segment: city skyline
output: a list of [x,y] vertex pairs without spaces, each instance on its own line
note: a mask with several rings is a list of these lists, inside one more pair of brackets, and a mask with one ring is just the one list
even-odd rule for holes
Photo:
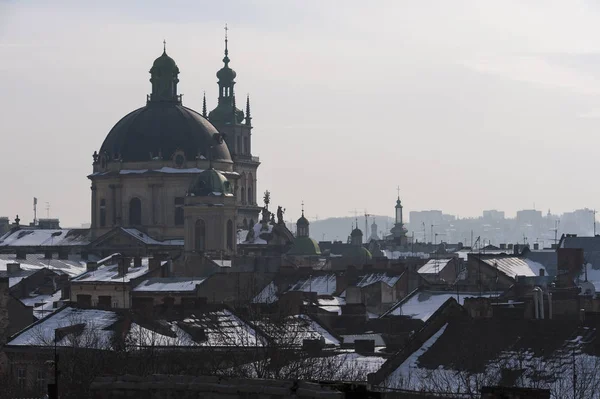
[[[51,214],[70,227],[89,222],[89,182],[84,175],[91,173],[91,155],[123,113],[142,105],[149,90],[147,71],[167,40],[167,49],[181,67],[181,88],[185,105],[200,111],[204,91],[211,107],[217,102],[215,73],[221,64],[224,24],[229,22],[231,63],[238,73],[238,96],[252,96],[255,150],[263,163],[257,191],[271,190],[274,204],[286,206],[288,221],[299,217],[302,199],[309,214],[346,217],[353,208],[392,216],[397,184],[406,210],[437,209],[463,217],[475,217],[486,209],[504,209],[509,216],[536,203],[536,209],[558,213],[587,207],[593,209],[598,192],[593,183],[598,82],[596,44],[599,10],[592,3],[540,5],[504,2],[481,9],[476,2],[438,3],[436,8],[388,1],[369,7],[350,1],[345,8],[296,2],[277,3],[243,2],[203,7],[182,0],[169,7],[150,1],[144,9],[107,2],[84,6],[63,0],[50,7],[41,2],[25,4],[1,3],[0,51],[4,60],[0,82],[5,94],[0,100],[6,112],[0,126],[10,140],[4,163],[0,176],[13,191],[0,200],[2,215],[32,219],[32,197],[51,204]],[[529,23],[543,7],[545,19],[534,27]],[[189,12],[177,12],[184,5]]]

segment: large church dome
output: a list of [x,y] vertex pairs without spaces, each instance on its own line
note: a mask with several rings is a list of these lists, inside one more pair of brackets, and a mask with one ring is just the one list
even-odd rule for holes
[[[178,149],[184,151],[186,158],[192,160],[199,155],[218,161],[231,161],[230,153],[225,142],[220,143],[215,140],[215,135],[219,132],[209,121],[193,110],[184,106],[177,102],[159,101],[150,101],[146,106],[138,109],[125,116],[112,128],[102,145],[100,153],[108,152],[111,157],[117,156],[125,162],[141,162],[148,161],[160,154],[164,160],[170,159]],[[212,145],[212,154],[208,154]]]
[[125,162],[145,162],[157,157],[167,160],[173,157],[176,151],[182,150],[188,160],[194,160],[198,155],[217,161],[231,162],[230,154],[226,144],[219,135],[217,130],[205,117],[181,104],[181,95],[177,95],[177,89],[179,69],[173,59],[167,55],[165,50],[162,55],[155,60],[150,70],[152,87],[146,106],[133,111],[121,119],[111,130],[101,146],[100,154],[107,153],[111,159],[119,159]]

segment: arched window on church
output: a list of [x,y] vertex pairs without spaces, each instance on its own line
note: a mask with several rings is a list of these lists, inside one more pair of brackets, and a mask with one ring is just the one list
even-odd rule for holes
[[100,222],[100,227],[105,227],[106,225],[106,201],[105,199],[101,199],[100,202],[100,216],[99,214]]
[[247,197],[249,205],[254,203],[253,198],[253,190],[251,186],[248,189],[248,193]]
[[230,220],[228,220],[227,223],[227,247],[230,251],[231,250],[233,249],[234,231],[233,226],[233,222]]
[[141,199],[135,197],[130,200],[129,207],[129,225],[133,226],[142,225],[142,214]]
[[195,230],[194,228],[195,235],[194,239],[195,245],[194,249],[198,252],[201,252],[205,250],[206,240],[206,234],[205,223],[203,219],[198,219],[195,224]]
[[248,230],[248,228],[249,228],[247,219],[244,218],[243,223],[243,228],[244,230]]
[[241,191],[241,203],[244,204],[246,203],[246,195],[245,197],[246,192],[245,187],[242,186]]

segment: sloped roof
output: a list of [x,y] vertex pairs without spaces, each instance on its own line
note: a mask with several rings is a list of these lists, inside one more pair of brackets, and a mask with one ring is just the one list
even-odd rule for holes
[[288,291],[293,291],[314,292],[320,295],[332,295],[336,290],[336,274],[325,274],[327,275],[314,276],[310,276],[299,280],[290,287]]
[[438,392],[466,393],[473,390],[475,384],[485,381],[485,385],[534,386],[550,389],[554,392],[554,397],[564,397],[559,392],[573,392],[573,370],[586,381],[576,387],[582,397],[597,397],[597,385],[600,381],[600,375],[596,371],[600,361],[600,354],[597,335],[597,325],[583,326],[573,323],[549,320],[542,321],[532,320],[472,319],[452,319],[437,330],[420,348],[415,351],[398,367],[388,375],[386,381],[380,386]]
[[375,283],[383,282],[389,286],[392,287],[397,283],[401,276],[399,275],[389,275],[384,272],[375,272],[359,276],[360,280],[356,284],[356,286],[361,287],[366,287]]
[[430,259],[426,264],[419,268],[418,273],[423,274],[436,274],[441,272],[453,259]]
[[30,229],[24,228],[17,230],[12,230],[8,232],[0,238],[0,247],[49,247],[72,246],[84,246],[90,243],[89,237],[90,229]]
[[532,277],[540,275],[540,270],[545,270],[544,265],[527,258],[512,256],[494,256],[490,257],[486,256],[481,256],[481,261],[494,268],[496,268],[507,276],[513,278],[518,275],[521,276],[527,276]]
[[70,255],[69,258],[64,260],[55,258],[51,259],[45,259],[43,254],[27,254],[25,259],[16,259],[15,254],[0,254],[0,271],[6,271],[8,263],[19,263],[22,270],[29,271],[33,271],[46,268],[58,273],[63,273],[72,277],[80,274],[86,271],[86,261],[82,260],[80,256]]
[[192,292],[196,290],[196,286],[203,283],[207,278],[170,277],[155,277],[143,281],[136,286],[132,291],[137,292]]

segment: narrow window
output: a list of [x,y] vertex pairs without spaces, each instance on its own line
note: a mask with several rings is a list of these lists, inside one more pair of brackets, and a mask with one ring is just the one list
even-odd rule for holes
[[136,197],[130,200],[129,207],[129,225],[133,226],[142,225],[142,219],[141,200]]
[[38,389],[42,389],[46,387],[46,375],[45,370],[37,370],[36,386]]
[[243,138],[244,142],[244,153],[246,154],[250,154],[250,149],[249,144],[248,137],[245,137]]
[[199,252],[201,252],[205,250],[205,239],[206,237],[205,224],[204,220],[200,219],[198,219],[195,224],[195,250]]
[[237,139],[237,149],[236,147],[237,153],[241,154],[242,152],[241,137],[238,136]]
[[184,198],[182,197],[176,197],[174,201],[175,203],[175,219],[174,221],[176,226],[180,226],[184,225]]
[[227,247],[230,251],[231,250],[233,249],[234,231],[233,226],[233,222],[230,220],[228,220],[227,225]]
[[253,191],[252,187],[249,187],[248,190],[247,200],[249,204],[253,204],[254,203],[253,196]]
[[17,370],[17,380],[19,388],[20,388],[24,389],[26,386],[26,371],[24,368],[20,368],[18,369]]
[[106,201],[105,199],[101,199],[100,202],[100,227],[105,227],[106,225]]
[[244,204],[246,203],[246,199],[245,195],[246,193],[245,187],[242,186],[241,191],[241,203]]

